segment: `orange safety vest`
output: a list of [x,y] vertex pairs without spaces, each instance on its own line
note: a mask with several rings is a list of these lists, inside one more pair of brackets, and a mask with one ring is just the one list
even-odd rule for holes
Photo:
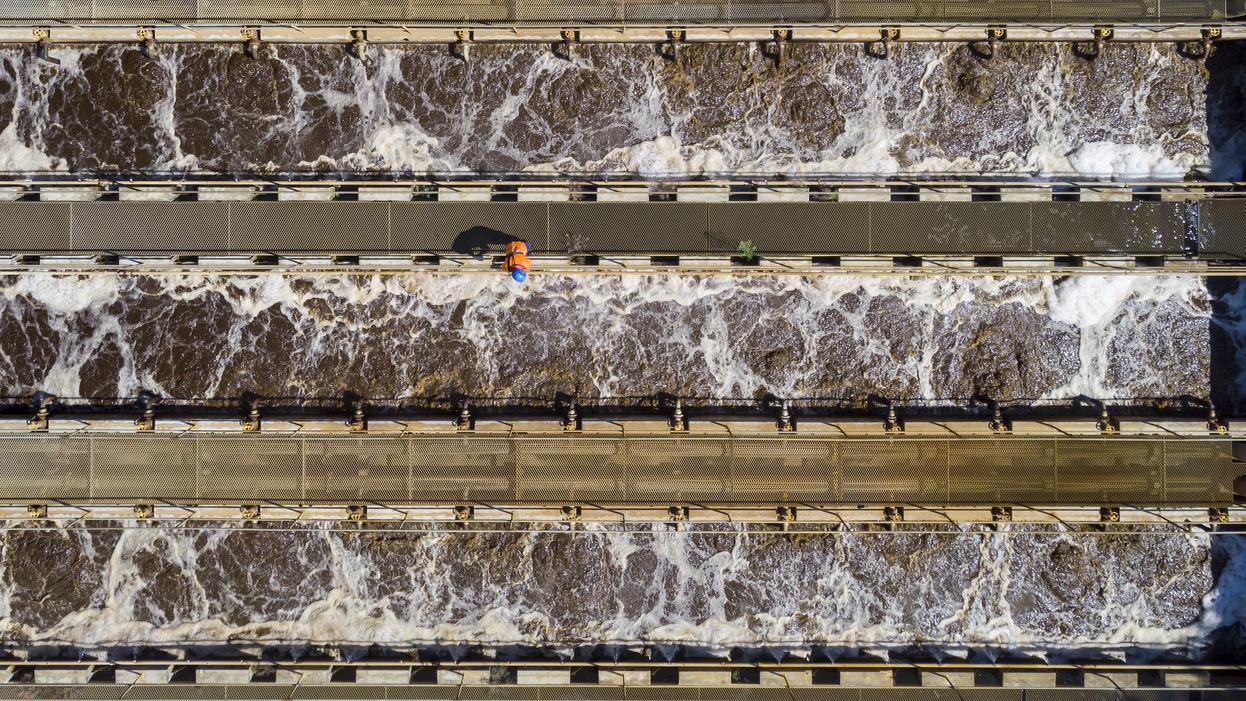
[[502,267],[503,271],[510,272],[516,269],[523,269],[525,273],[529,271],[531,264],[531,260],[528,255],[529,250],[527,244],[522,241],[512,241],[507,243],[505,247],[506,255]]

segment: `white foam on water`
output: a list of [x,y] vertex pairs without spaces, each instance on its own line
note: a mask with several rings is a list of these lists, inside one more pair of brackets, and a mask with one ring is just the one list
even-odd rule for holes
[[1192,285],[1190,279],[1182,276],[1129,275],[1125,276],[1072,276],[1049,288],[1049,297],[1046,302],[1051,318],[1078,327],[1080,331],[1080,365],[1078,373],[1064,385],[1049,392],[1050,397],[1086,396],[1108,398],[1129,396],[1127,389],[1108,384],[1109,365],[1113,360],[1106,351],[1116,337],[1136,331],[1146,314],[1160,304],[1172,303],[1180,305],[1194,318],[1210,318],[1209,299],[1201,284]]
[[[828,93],[840,118],[831,144],[804,132],[783,114],[785,83],[768,90],[768,80],[792,80],[802,72],[761,69],[733,89],[730,125],[709,134],[699,127],[702,108],[714,115],[724,95],[706,93],[696,69],[680,70],[654,55],[638,56],[631,48],[603,49],[569,60],[532,48],[484,52],[463,69],[463,84],[427,95],[419,91],[425,72],[450,74],[456,59],[419,48],[372,48],[366,60],[325,60],[319,50],[302,47],[270,47],[284,101],[281,114],[263,115],[247,124],[264,128],[259,150],[278,155],[249,159],[247,153],[185,153],[177,122],[180,85],[193,85],[198,98],[216,89],[213,75],[202,78],[202,88],[182,73],[203,66],[194,51],[226,52],[220,47],[166,47],[155,59],[167,78],[152,115],[159,161],[149,167],[197,172],[218,163],[240,163],[259,170],[381,170],[446,173],[471,171],[487,161],[530,172],[630,173],[646,177],[766,173],[810,175],[1022,174],[1103,179],[1179,177],[1208,168],[1210,146],[1200,114],[1182,115],[1191,133],[1174,133],[1151,91],[1186,66],[1162,45],[1145,46],[1135,75],[1104,88],[1119,97],[1119,105],[1081,105],[1092,70],[1072,68],[1069,48],[982,63],[987,72],[1021,70],[1034,76],[1005,99],[1023,108],[1019,115],[1011,110],[974,144],[930,127],[963,118],[981,119],[1001,109],[998,95],[981,103],[961,97],[945,99],[963,89],[948,72],[965,70],[961,46],[913,44],[888,61],[849,52],[811,52],[817,85]],[[0,166],[29,171],[66,168],[64,157],[46,150],[40,134],[56,121],[46,98],[58,83],[81,78],[80,57],[95,48],[53,48],[60,67],[29,61],[24,50],[6,50],[18,99],[10,121],[20,128],[0,138]],[[577,77],[590,75],[629,96],[612,106],[608,125],[565,116],[550,91],[577,89]],[[303,133],[329,133],[330,145],[303,146]],[[675,95],[686,91],[693,97],[691,113]],[[224,124],[221,145],[234,143]],[[70,101],[82,92],[80,87],[63,92]],[[1017,59],[1028,62],[1018,70],[1008,64]],[[463,97],[452,105],[447,93]]]
[[[195,370],[218,380],[230,374],[234,356],[248,353],[257,332],[252,322],[267,314],[290,322],[297,337],[272,340],[295,349],[309,369],[298,378],[311,389],[329,379],[308,373],[322,355],[349,357],[356,353],[400,353],[412,339],[390,338],[396,328],[423,328],[448,342],[458,339],[474,351],[462,361],[479,371],[483,391],[503,392],[508,380],[502,376],[519,340],[531,362],[562,351],[558,343],[565,334],[582,335],[588,356],[577,361],[577,374],[602,397],[635,395],[638,368],[660,368],[673,360],[697,376],[697,394],[715,397],[754,397],[763,392],[785,397],[836,396],[841,388],[820,383],[823,347],[845,345],[873,384],[908,387],[915,398],[945,399],[947,353],[961,353],[961,335],[978,333],[975,318],[991,309],[1010,309],[1058,333],[1075,335],[1076,372],[1041,395],[1058,400],[1082,394],[1106,399],[1133,396],[1132,383],[1156,380],[1144,365],[1148,333],[1156,333],[1154,313],[1162,308],[1170,319],[1209,319],[1209,301],[1201,280],[1184,276],[1071,276],[1056,283],[1055,278],[850,276],[534,275],[527,285],[517,285],[502,275],[239,276],[191,274],[141,279],[117,277],[22,273],[0,287],[0,304],[29,304],[48,316],[59,352],[40,388],[68,397],[81,395],[80,369],[108,342],[121,350],[123,390],[155,389],[158,360],[136,350],[134,334],[144,328],[128,309],[153,295],[203,308],[228,310],[213,313],[220,343],[219,364]],[[749,334],[765,335],[781,332],[790,351],[781,372],[761,367]],[[782,317],[740,315],[747,308],[783,309]],[[1187,363],[1206,364],[1196,347],[1186,344]],[[896,328],[886,305],[896,305],[907,328]],[[200,379],[205,393],[237,392]],[[532,315],[557,314],[555,318],[515,325]],[[660,328],[662,333],[638,347],[637,333],[652,336]],[[1207,387],[1183,386],[1180,392],[1205,393]],[[638,355],[616,362],[622,348]],[[1137,365],[1122,373],[1121,361]],[[1067,341],[1050,352],[1065,353]],[[9,368],[26,361],[11,357]]]

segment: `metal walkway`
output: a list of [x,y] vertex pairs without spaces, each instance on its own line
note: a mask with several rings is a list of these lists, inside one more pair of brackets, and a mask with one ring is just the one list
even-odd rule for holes
[[16,254],[57,252],[206,254],[211,253],[497,253],[507,240],[529,240],[542,254],[676,254],[731,255],[740,241],[752,241],[760,255],[862,254],[887,255],[963,254],[1054,255],[1072,254],[1185,255],[1215,260],[1246,258],[1246,198],[1189,202],[454,202],[249,201],[221,202],[0,202],[0,251]]
[[808,502],[813,504],[904,503],[940,505],[1059,504],[1232,505],[1235,479],[1246,473],[1246,466],[1234,461],[1232,440],[1225,438],[1048,437],[942,438],[907,436],[880,438],[769,437],[551,435],[473,433],[337,436],[198,433],[132,435],[99,433],[0,435],[0,499],[13,501],[54,499],[68,502],[303,503],[455,504],[460,503],[743,504]]
[[279,0],[263,3],[246,0],[14,0],[0,4],[0,20],[21,20],[113,22],[154,18],[167,22],[216,22],[234,20],[311,23],[341,21],[389,21],[422,24],[563,24],[572,23],[616,25],[677,23],[715,25],[770,23],[830,23],[875,21],[912,22],[984,21],[1075,22],[1213,22],[1242,13],[1240,0],[1140,0],[1129,2],[1058,0],[989,0],[985,2],[942,0],[937,2],[852,0],[791,0],[783,2],[751,2],[747,0],[713,0],[673,3],[660,0],[576,0],[567,3],[550,0],[469,0],[453,2],[438,0]]

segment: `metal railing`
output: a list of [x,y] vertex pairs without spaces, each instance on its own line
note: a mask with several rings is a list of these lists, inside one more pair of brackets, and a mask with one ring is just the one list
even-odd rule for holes
[[341,21],[363,22],[388,21],[428,24],[577,24],[610,25],[699,24],[716,25],[768,23],[974,21],[1088,22],[1103,21],[1217,21],[1228,16],[1228,0],[1140,0],[1129,2],[1078,2],[1074,0],[937,0],[931,1],[909,0],[840,0],[769,2],[726,0],[671,2],[664,0],[528,0],[443,2],[439,0],[277,0],[261,3],[238,0],[13,0],[0,4],[0,19],[45,21],[54,20],[87,21],[157,20],[177,22],[262,21],[311,23]]
[[1069,504],[1204,505],[1232,503],[1235,479],[1246,473],[1246,465],[1234,462],[1231,440],[1220,438],[1051,437],[941,438],[895,436],[890,438],[708,437],[654,434],[635,436],[500,434],[431,434],[287,437],[208,433],[121,435],[76,433],[0,436],[0,499],[31,500],[325,503],[364,502],[387,503],[778,503]]

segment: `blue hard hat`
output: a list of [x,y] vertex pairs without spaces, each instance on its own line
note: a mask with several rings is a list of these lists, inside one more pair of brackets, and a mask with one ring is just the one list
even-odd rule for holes
[[523,282],[527,279],[527,275],[526,271],[521,268],[517,268],[512,271],[511,275],[513,279],[517,282]]

